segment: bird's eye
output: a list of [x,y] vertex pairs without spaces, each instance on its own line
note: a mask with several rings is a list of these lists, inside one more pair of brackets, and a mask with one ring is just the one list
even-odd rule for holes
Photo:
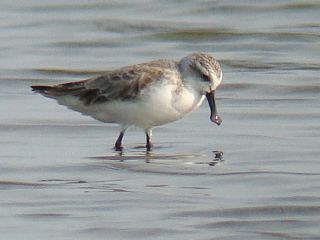
[[201,76],[203,81],[208,82],[210,82],[211,81],[208,75],[202,74]]

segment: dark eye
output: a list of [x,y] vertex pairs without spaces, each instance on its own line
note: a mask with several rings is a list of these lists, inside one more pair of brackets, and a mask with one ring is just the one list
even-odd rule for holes
[[208,75],[202,74],[201,76],[203,81],[208,82],[210,82],[211,81]]

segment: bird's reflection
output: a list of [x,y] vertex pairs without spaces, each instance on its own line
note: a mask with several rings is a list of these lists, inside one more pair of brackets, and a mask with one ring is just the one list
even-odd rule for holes
[[137,151],[134,152],[139,154],[130,155],[126,154],[124,150],[123,149],[120,151],[116,151],[115,153],[115,157],[122,162],[126,161],[127,160],[138,159],[138,160],[142,159],[146,162],[144,163],[150,163],[152,159],[157,159],[165,157],[165,156],[160,157],[159,155],[152,154],[152,151],[150,150],[141,151],[137,152]]
[[211,162],[207,163],[211,166],[214,166],[219,163],[223,161],[223,151],[217,150],[212,152],[214,153],[214,158]]
[[127,152],[122,149],[121,151],[115,151],[115,154],[112,156],[99,157],[100,159],[111,160],[116,160],[122,162],[128,161],[131,160],[144,160],[145,163],[152,163],[152,161],[159,160],[176,160],[195,159],[194,163],[197,164],[202,164],[206,163],[210,166],[214,166],[223,161],[223,151],[219,150],[212,151],[214,156],[210,156],[211,159],[205,162],[201,161],[202,162],[198,162],[197,159],[202,158],[203,158],[203,156],[199,154],[190,154],[186,153],[180,154],[161,154],[146,150],[147,151],[129,151]]

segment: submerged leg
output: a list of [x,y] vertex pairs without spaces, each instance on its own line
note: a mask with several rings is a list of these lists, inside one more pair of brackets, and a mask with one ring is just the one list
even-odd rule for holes
[[152,140],[151,142],[152,131],[151,129],[147,129],[145,130],[146,138],[146,147],[147,151],[150,151],[153,147]]
[[118,138],[117,139],[115,143],[115,147],[114,147],[116,151],[122,151],[123,149],[122,144],[122,140],[124,136],[124,134],[126,130],[127,129],[125,129],[121,131]]

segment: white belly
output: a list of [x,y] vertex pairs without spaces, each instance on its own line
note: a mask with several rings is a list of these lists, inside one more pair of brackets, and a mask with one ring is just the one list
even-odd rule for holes
[[127,126],[134,125],[146,129],[155,126],[161,125],[178,120],[194,109],[200,106],[204,98],[205,97],[195,93],[184,88],[181,92],[177,93],[175,91],[175,86],[171,85],[166,85],[164,86],[156,86],[149,89],[139,99],[130,101],[111,101],[104,103],[94,104],[87,106],[78,103],[76,107],[72,106],[65,101],[60,101],[61,104],[69,106],[72,109],[83,113],[103,122],[113,122],[121,124],[123,126]]

